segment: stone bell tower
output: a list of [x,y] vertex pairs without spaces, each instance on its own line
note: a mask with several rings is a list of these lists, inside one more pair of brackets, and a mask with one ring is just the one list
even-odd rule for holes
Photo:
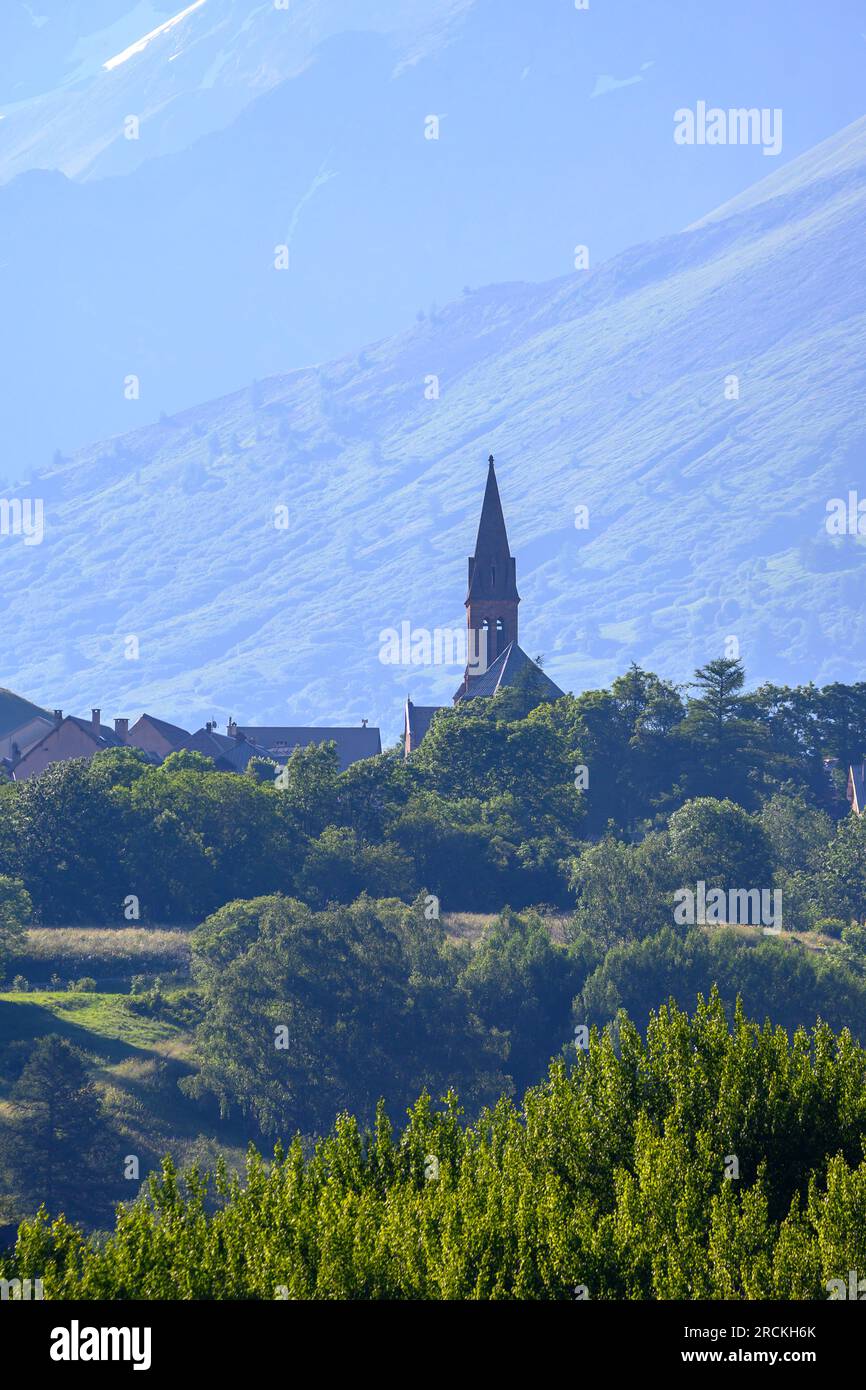
[[[483,652],[486,641],[486,667],[492,665],[508,646],[518,641],[518,607],[520,600],[516,584],[516,562],[510,551],[494,466],[494,458],[490,454],[487,479],[474,553],[468,560],[468,589],[466,599],[469,653]],[[468,687],[465,679],[455,698],[459,698]]]

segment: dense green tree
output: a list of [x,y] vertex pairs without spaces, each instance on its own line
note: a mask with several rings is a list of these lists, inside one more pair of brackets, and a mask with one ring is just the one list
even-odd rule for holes
[[845,961],[770,938],[746,944],[731,930],[693,928],[686,932],[668,926],[653,936],[616,946],[595,966],[574,1001],[575,1023],[609,1024],[621,1008],[643,1029],[659,999],[672,998],[684,1009],[693,1009],[699,997],[716,988],[730,1014],[738,996],[751,1016],[767,1018],[791,1030],[823,1018],[837,1029],[847,1028],[866,1043],[866,987],[857,970],[850,969]]
[[740,660],[722,657],[711,661],[696,671],[692,688],[697,692],[689,702],[688,713],[679,731],[685,742],[685,784],[689,795],[712,795],[721,799],[732,798],[750,809],[756,804],[768,752],[768,735],[744,695],[745,672]]
[[245,769],[245,775],[250,777],[262,785],[270,785],[274,783],[279,773],[279,766],[274,760],[263,757],[254,757],[249,760]]
[[[142,750],[136,747],[127,746],[102,749],[87,765],[88,784],[94,788],[104,792],[116,786],[129,787],[154,766],[151,757]],[[177,758],[184,756],[177,754],[171,756]],[[214,767],[210,763],[210,771]]]
[[733,801],[746,812],[766,810],[759,821],[771,844],[777,885],[791,904],[791,921],[802,928],[842,910],[825,901],[842,891],[851,899],[858,865],[844,865],[841,846],[829,866],[814,864],[829,817],[845,821],[844,772],[864,730],[866,685],[788,688],[765,685],[747,695],[741,663],[723,657],[699,669],[691,695],[634,665],[608,689],[536,703],[531,690],[510,689],[439,712],[420,748],[406,762],[398,748],[339,772],[334,743],[296,749],[283,769],[252,759],[249,777],[217,772],[211,759],[185,749],[156,766],[139,749],[117,748],[53,767],[25,782],[0,785],[0,874],[18,878],[32,897],[35,920],[42,923],[118,923],[130,896],[138,898],[143,921],[197,921],[228,900],[276,892],[307,893],[314,904],[363,890],[410,899],[423,885],[452,910],[489,911],[568,902],[568,867],[585,847],[611,836],[631,843],[659,830],[691,800]]
[[[423,1086],[439,1089],[458,1077],[475,1097],[504,1082],[498,1042],[477,1022],[457,984],[457,958],[450,964],[439,924],[397,901],[378,903],[363,896],[357,903],[315,912],[302,903],[281,898],[255,905],[255,920],[245,904],[233,905],[202,925],[194,935],[194,969],[204,991],[205,1016],[198,1033],[199,1073],[193,1093],[216,1095],[224,1109],[233,1106],[252,1116],[266,1133],[281,1129],[322,1130],[338,1110],[350,1106],[370,1115],[380,1094],[400,1108]],[[418,970],[424,952],[410,949],[410,940],[418,935],[437,940],[441,959],[434,974]]]
[[337,802],[338,762],[335,743],[331,741],[321,744],[312,744],[294,749],[275,782],[286,808],[300,832],[309,837],[315,837],[332,822]]
[[866,682],[859,682],[850,686],[835,682],[823,688],[817,698],[818,712],[822,733],[822,744],[827,755],[838,759],[845,774],[849,764],[862,761],[866,755]]
[[760,821],[731,800],[702,797],[687,802],[671,816],[668,826],[672,873],[678,885],[692,889],[701,880],[709,888],[720,888],[726,891],[738,889],[768,889],[773,883],[772,855],[770,843]]
[[26,928],[32,918],[32,902],[22,882],[5,875],[0,875],[0,980],[2,980],[5,967],[11,953],[23,946],[26,935]]
[[394,843],[372,844],[363,840],[350,828],[329,826],[306,847],[304,866],[298,877],[298,892],[303,899],[314,906],[324,906],[327,902],[349,903],[365,892],[374,896],[391,894],[405,898],[411,896],[417,885],[410,858]]
[[627,844],[610,835],[583,849],[570,865],[570,882],[577,898],[573,927],[574,934],[586,933],[606,946],[649,934],[672,922],[674,881],[667,843],[664,835],[652,834],[636,845]]
[[847,820],[840,823],[833,839],[828,846],[817,877],[819,899],[827,916],[866,922],[866,817],[849,816]]
[[747,717],[762,726],[763,748],[762,773],[767,787],[781,791],[799,788],[805,797],[828,810],[834,810],[835,792],[824,763],[827,731],[819,717],[820,693],[813,685],[793,688],[765,683],[743,699]]
[[573,1300],[577,1291],[593,1300],[822,1299],[849,1270],[866,1268],[866,1166],[861,1157],[866,1122],[866,1052],[824,1025],[794,1034],[750,1023],[739,1009],[729,1020],[715,995],[687,1016],[670,1005],[657,1010],[643,1038],[623,1014],[614,1038],[596,1031],[571,1064],[554,1064],[547,1082],[527,1092],[520,1110],[503,1098],[474,1124],[465,1124],[453,1092],[438,1109],[423,1095],[395,1135],[381,1106],[369,1127],[344,1114],[310,1153],[297,1138],[268,1164],[253,1152],[244,1180],[215,1174],[216,1203],[200,1174],[182,1179],[169,1160],[140,1202],[120,1210],[108,1240],[89,1241],[62,1220],[51,1224],[44,1215],[22,1226],[14,1258],[0,1263],[3,1277],[41,1277],[47,1298],[186,1299]]
[[508,1037],[507,1067],[519,1094],[538,1078],[541,1061],[559,1052],[568,1038],[571,1002],[583,979],[582,960],[551,941],[550,924],[533,911],[522,914],[506,911],[487,929],[462,978],[474,1008],[488,1028],[496,1028]]
[[126,880],[123,870],[124,825],[113,804],[113,791],[101,780],[97,765],[78,759],[51,764],[43,773],[16,785],[14,798],[6,805],[12,822],[12,841],[4,870],[23,880],[32,899],[35,917],[43,923],[69,923],[120,919]]
[[121,1185],[123,1156],[120,1143],[109,1128],[100,1099],[89,1077],[83,1055],[65,1040],[53,1034],[36,1039],[11,1094],[14,1106],[11,1118],[0,1132],[0,1164],[18,1209],[34,1211],[43,1202],[50,1214],[64,1213],[71,1219],[105,1216],[111,1196]]
[[759,821],[768,841],[775,865],[790,874],[795,872],[812,873],[817,871],[824,859],[834,833],[833,823],[829,815],[818,807],[809,804],[802,792],[796,792],[789,786],[785,793],[776,793],[764,803],[759,816]]
[[277,790],[259,786],[255,779],[203,769],[177,768],[167,759],[164,766],[152,769],[129,787],[116,787],[112,794],[123,823],[130,827],[123,863],[123,895],[134,894],[139,898],[143,915],[152,921],[192,921],[233,898],[253,896],[262,891],[289,890],[300,863],[299,835]]
[[363,839],[372,842],[386,838],[393,822],[413,794],[417,780],[413,775],[414,769],[403,759],[402,748],[377,757],[361,760],[349,766],[338,778],[335,789],[336,808],[334,818],[336,823],[347,826]]

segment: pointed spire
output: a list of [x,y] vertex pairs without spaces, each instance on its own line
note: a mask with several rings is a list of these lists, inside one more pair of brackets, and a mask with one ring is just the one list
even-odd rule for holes
[[503,553],[507,556],[509,552],[505,524],[494,466],[494,457],[491,453],[488,460],[488,474],[474,553],[476,560],[482,553],[486,556],[495,553]]
[[494,458],[491,453],[488,460],[488,473],[474,553],[470,558],[468,597],[483,596],[506,598],[517,598],[514,561],[511,556],[494,465]]

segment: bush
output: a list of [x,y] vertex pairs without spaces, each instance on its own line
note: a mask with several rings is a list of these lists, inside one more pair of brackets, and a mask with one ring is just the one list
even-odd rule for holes
[[849,924],[840,918],[826,917],[818,920],[815,924],[814,928],[815,932],[828,936],[834,939],[840,939],[845,929]]

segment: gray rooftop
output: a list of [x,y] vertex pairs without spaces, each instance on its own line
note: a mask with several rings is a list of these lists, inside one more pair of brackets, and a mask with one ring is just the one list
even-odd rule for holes
[[342,772],[354,762],[381,754],[382,750],[379,728],[359,726],[346,727],[252,726],[238,726],[239,732],[265,749],[270,756],[278,760],[287,757],[296,748],[333,741],[336,745],[339,767]]
[[469,689],[461,699],[492,696],[502,687],[513,686],[524,673],[532,682],[533,693],[537,693],[541,700],[554,700],[562,697],[564,693],[537,664],[513,641],[481,676],[469,676]]

